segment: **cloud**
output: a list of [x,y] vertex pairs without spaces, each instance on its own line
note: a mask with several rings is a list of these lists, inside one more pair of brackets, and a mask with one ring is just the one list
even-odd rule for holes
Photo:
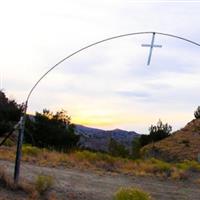
[[140,98],[145,98],[145,99],[150,97],[151,96],[148,92],[142,91],[129,91],[123,90],[125,91],[120,90],[122,91],[116,91],[116,94],[121,96],[124,97],[137,98],[142,99]]
[[[109,111],[109,115],[100,116],[105,119],[112,118],[113,126],[117,126],[133,128],[137,126],[142,130],[159,117],[165,116],[167,120],[174,119],[179,125],[185,121],[190,120],[193,111],[198,104],[200,84],[199,78],[200,68],[199,54],[200,48],[180,40],[160,35],[156,35],[155,43],[163,45],[161,49],[153,49],[151,66],[146,66],[149,50],[140,46],[144,43],[150,44],[152,35],[148,34],[121,38],[97,45],[72,57],[54,70],[39,84],[31,97],[29,108],[29,112],[39,111],[44,107],[55,109],[64,107],[74,116],[78,119],[84,118],[84,113],[88,118],[98,118],[99,110]],[[4,1],[0,8],[1,35],[0,42],[1,66],[0,70],[3,74],[5,89],[8,94],[13,96],[20,101],[24,101],[28,92],[41,75],[60,60],[68,55],[89,44],[109,37],[127,33],[142,31],[158,31],[178,35],[199,42],[199,15],[200,3],[154,3],[144,3],[132,1],[77,1],[71,2],[63,0],[55,1],[28,1],[21,0],[17,1]],[[119,115],[128,116],[123,119],[121,124],[117,119]],[[87,115],[86,111],[92,115]]]

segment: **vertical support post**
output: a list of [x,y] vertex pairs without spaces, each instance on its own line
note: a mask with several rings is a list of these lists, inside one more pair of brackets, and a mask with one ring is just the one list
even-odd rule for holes
[[17,148],[15,164],[14,175],[14,184],[16,184],[17,185],[19,181],[20,170],[20,166],[22,154],[22,148],[24,133],[26,117],[27,103],[26,101],[25,108],[23,116],[21,116],[19,124],[19,128],[18,130],[19,132],[18,137]]
[[155,31],[152,36],[152,39],[150,47],[149,55],[147,65],[150,65],[151,57],[152,57],[152,53],[154,45],[155,35]]
[[147,65],[150,65],[152,54],[152,52],[154,47],[159,47],[160,48],[163,46],[161,45],[154,45],[155,35],[157,33],[153,32],[152,35],[152,37],[151,44],[142,44],[142,47],[150,47],[149,51],[149,55]]

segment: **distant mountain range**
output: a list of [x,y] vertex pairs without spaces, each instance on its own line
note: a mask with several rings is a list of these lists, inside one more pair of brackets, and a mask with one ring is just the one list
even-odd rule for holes
[[[123,145],[128,149],[131,150],[132,144],[133,139],[140,136],[141,135],[133,131],[128,131],[119,129],[109,130],[105,130],[94,128],[89,127],[81,125],[75,124],[75,134],[80,135],[80,138],[79,143],[80,147],[93,150],[99,151],[103,151],[108,152],[108,150],[110,139],[113,139],[119,143]],[[29,115],[29,119],[32,121],[36,120],[35,119],[35,116],[33,115]]]
[[75,133],[78,135],[80,135],[80,141],[79,143],[81,147],[85,148],[99,151],[103,151],[107,152],[110,140],[111,139],[113,139],[121,144],[123,144],[127,149],[131,149],[132,142],[135,137],[139,137],[139,134],[133,131],[128,131],[119,129],[109,130],[105,130],[94,128],[87,127],[82,125],[76,125]]

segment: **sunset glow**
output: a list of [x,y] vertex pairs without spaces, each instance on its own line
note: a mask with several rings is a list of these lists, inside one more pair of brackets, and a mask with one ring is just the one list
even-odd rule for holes
[[[152,34],[126,37],[99,44],[84,51],[68,59],[54,70],[40,83],[31,96],[28,109],[29,113],[41,112],[45,107],[53,111],[63,109],[67,110],[72,119],[72,122],[89,126],[107,129],[122,128],[120,129],[134,130],[140,133],[147,133],[150,125],[160,119],[171,124],[174,130],[180,128],[193,118],[193,112],[199,104],[200,95],[199,91],[200,87],[200,62],[199,58],[200,48],[180,40],[159,35],[155,35],[155,43],[163,46],[153,50],[151,65],[146,65],[150,49],[141,47],[141,44],[150,44]],[[4,1],[0,8],[1,31],[0,44],[2,83],[3,90],[10,97],[15,99],[19,102],[24,102],[28,93],[39,77],[43,74],[60,60],[83,47],[106,38],[122,34],[143,31],[155,31],[169,33],[187,38],[200,43],[199,31],[200,3],[156,2],[152,3],[141,3],[133,1],[74,1],[30,1],[21,0],[12,2],[12,8],[9,1]]]

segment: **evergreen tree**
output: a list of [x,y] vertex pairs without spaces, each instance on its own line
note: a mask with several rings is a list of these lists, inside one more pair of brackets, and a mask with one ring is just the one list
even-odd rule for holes
[[141,135],[140,140],[141,147],[142,146],[144,146],[150,143],[158,141],[163,139],[167,137],[171,134],[172,128],[171,126],[166,123],[167,124],[163,124],[161,120],[159,120],[156,125],[151,125],[149,129],[149,135]]
[[132,144],[132,157],[135,159],[139,158],[140,156],[141,143],[140,142],[140,137],[137,137],[133,139]]
[[157,125],[151,125],[149,129],[150,134],[150,138],[153,142],[158,141],[165,138],[169,136],[172,130],[172,127],[166,123],[167,124],[163,124],[161,120],[159,118],[159,122],[158,120]]
[[125,146],[121,144],[112,138],[110,139],[109,148],[109,153],[114,156],[127,157],[129,156],[129,151],[124,147]]
[[194,113],[194,115],[196,119],[199,119],[200,117],[200,107],[199,105],[197,109]]
[[79,136],[75,135],[74,131],[75,127],[75,125],[71,123],[70,118],[64,110],[55,113],[51,112],[48,110],[44,109],[42,113],[36,112],[36,115],[31,117],[32,119],[29,118],[27,121],[27,130],[25,134],[25,140],[27,143],[31,143],[36,146],[59,150],[66,151],[76,146],[77,143],[79,139]]
[[17,104],[15,100],[11,100],[7,98],[4,92],[0,91],[0,136],[1,136],[7,132],[9,132],[20,119],[21,114],[22,116],[23,109],[23,105]]

